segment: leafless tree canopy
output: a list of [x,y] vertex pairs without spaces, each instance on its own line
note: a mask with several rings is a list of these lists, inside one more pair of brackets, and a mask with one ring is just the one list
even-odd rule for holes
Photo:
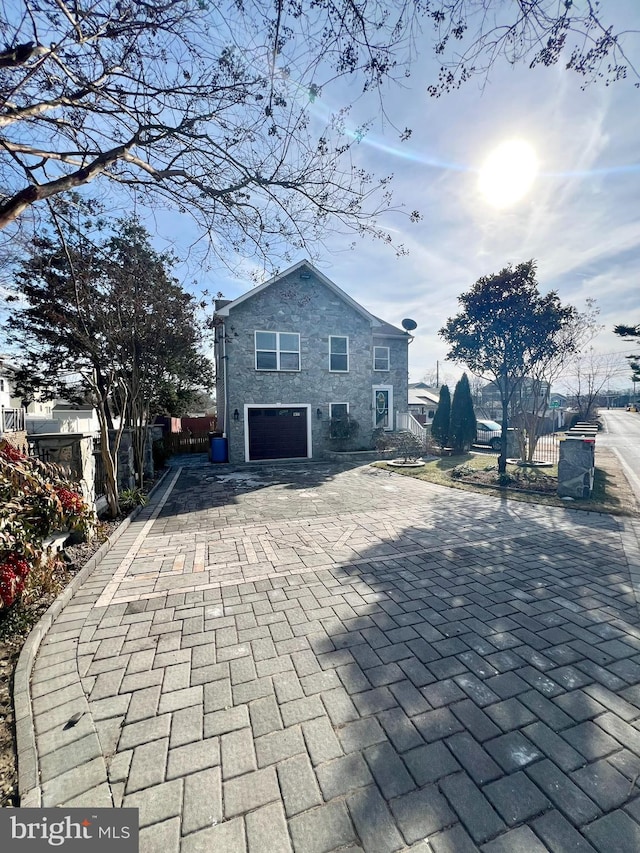
[[600,0],[450,0],[431,4],[431,16],[438,29],[435,51],[443,59],[438,80],[428,86],[429,93],[436,97],[459,86],[474,75],[487,75],[497,60],[503,59],[512,64],[526,62],[531,68],[559,63],[581,76],[584,85],[599,79],[607,85],[628,78],[639,86],[640,73],[629,51],[629,45],[637,43],[638,29],[625,30],[619,22],[613,23],[604,15],[611,14],[612,6]]
[[[349,149],[357,139],[344,133],[344,113],[314,120],[311,109],[329,80],[358,71],[365,89],[376,87],[382,79],[401,71],[396,56],[407,55],[414,20],[411,0],[351,4],[324,0],[310,4],[256,0],[244,3],[227,0],[211,4],[185,0],[146,3],[139,0],[48,0],[8,2],[6,19],[0,22],[8,46],[0,55],[0,122],[1,168],[0,225],[10,224],[34,203],[104,176],[115,184],[135,189],[141,199],[190,213],[213,235],[214,248],[228,241],[249,255],[251,241],[267,253],[272,243],[299,241],[334,216],[376,232],[371,214],[389,204],[385,178],[376,180],[349,164]],[[375,193],[373,208],[366,202]]]
[[527,56],[533,64],[555,62],[576,32],[580,41],[575,53],[569,53],[570,66],[586,74],[598,74],[603,62],[609,62],[611,77],[625,76],[619,39],[603,26],[588,0],[561,3],[551,0],[279,0],[5,0],[0,9],[0,31],[5,44],[0,49],[0,228],[9,226],[53,196],[100,178],[115,188],[134,190],[140,202],[190,213],[210,235],[213,250],[267,255],[316,237],[330,225],[346,226],[391,240],[376,224],[376,215],[391,205],[387,177],[374,177],[360,170],[349,156],[367,128],[347,129],[347,107],[332,114],[324,108],[323,91],[339,78],[356,75],[360,89],[372,94],[389,78],[403,79],[424,40],[443,62],[441,77],[429,90],[437,95],[490,66],[499,55],[515,62]]

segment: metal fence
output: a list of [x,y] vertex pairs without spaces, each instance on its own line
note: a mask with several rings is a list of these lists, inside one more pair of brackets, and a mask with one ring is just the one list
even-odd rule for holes
[[51,452],[49,448],[41,447],[38,441],[28,437],[27,441],[28,455],[41,461],[47,463],[54,461],[51,456]]
[[94,469],[94,487],[96,499],[103,497],[106,493],[106,478],[104,465],[101,452],[101,446],[100,439],[94,438],[93,447]]
[[[533,457],[534,462],[542,462],[552,464],[558,464],[560,453],[560,442],[561,434],[557,433],[549,433],[539,437]],[[499,452],[486,447],[475,445],[472,448],[474,452],[481,452],[490,455],[498,456]]]
[[560,439],[558,433],[550,433],[541,436],[538,440],[534,455],[534,460],[548,463],[557,464],[559,460],[560,450]]

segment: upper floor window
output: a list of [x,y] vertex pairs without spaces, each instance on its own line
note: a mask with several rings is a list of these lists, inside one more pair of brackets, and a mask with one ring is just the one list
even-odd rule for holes
[[390,347],[374,346],[374,370],[387,371],[390,369]]
[[272,331],[255,331],[256,370],[285,371],[300,371],[300,335],[296,333],[288,333]]
[[348,337],[344,336],[329,336],[330,363],[330,371],[337,372],[348,372],[349,368],[348,341]]

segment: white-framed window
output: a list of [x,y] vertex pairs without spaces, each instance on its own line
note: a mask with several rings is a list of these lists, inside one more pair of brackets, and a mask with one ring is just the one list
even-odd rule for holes
[[329,403],[330,429],[330,439],[343,439],[348,437],[349,431],[349,402],[339,403]]
[[345,336],[329,336],[329,350],[330,372],[349,372],[349,339]]
[[390,348],[382,346],[374,346],[373,350],[374,358],[374,370],[379,371],[389,371],[390,367]]
[[346,418],[349,413],[349,405],[348,401],[343,403],[329,403],[329,415],[331,419],[338,418]]
[[275,371],[300,371],[300,333],[269,331],[255,331],[255,354],[256,370]]

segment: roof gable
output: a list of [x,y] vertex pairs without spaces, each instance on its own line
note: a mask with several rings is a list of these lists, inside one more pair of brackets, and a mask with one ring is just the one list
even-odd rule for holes
[[315,276],[324,286],[369,322],[374,330],[386,335],[396,334],[406,338],[406,333],[373,315],[321,272],[309,261],[305,259],[299,262],[260,285],[254,288],[237,298],[221,306],[216,312],[219,317],[228,317],[231,310],[246,301],[258,295],[276,283],[298,272],[303,278],[305,274]]

